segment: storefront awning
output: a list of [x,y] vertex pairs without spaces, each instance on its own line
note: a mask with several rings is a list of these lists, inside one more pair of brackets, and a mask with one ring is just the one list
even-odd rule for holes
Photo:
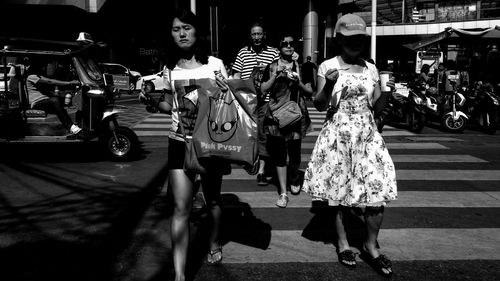
[[51,5],[74,6],[84,10],[91,13],[97,13],[106,1],[107,0],[3,0],[4,3],[9,4],[15,4],[24,5],[22,4],[31,5]]
[[470,37],[493,38],[500,38],[500,26],[496,26],[494,27],[487,28],[465,29],[461,29],[448,27],[444,31],[430,36],[423,39],[419,41],[402,45],[405,47],[415,51],[419,49],[440,41],[450,37]]

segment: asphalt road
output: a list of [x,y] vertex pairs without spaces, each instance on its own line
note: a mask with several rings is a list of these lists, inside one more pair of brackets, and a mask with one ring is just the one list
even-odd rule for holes
[[[131,107],[118,121],[136,130],[142,142],[141,150],[132,161],[119,163],[111,162],[104,158],[93,144],[79,144],[9,145],[0,147],[0,279],[29,281],[54,280],[88,281],[92,280],[143,281],[170,280],[173,276],[169,227],[171,211],[165,184],[167,151],[166,131],[170,120],[166,116],[146,114],[133,98],[124,96],[121,102]],[[422,134],[414,135],[403,129],[387,128],[383,134],[397,169],[399,199],[387,208],[379,241],[382,249],[393,261],[396,280],[498,280],[500,272],[500,135],[489,136],[473,130],[457,135],[444,133],[434,128],[425,128]],[[333,225],[331,209],[321,204],[313,204],[307,195],[292,196],[287,209],[276,208],[277,191],[274,185],[260,187],[255,184],[255,177],[247,174],[237,166],[223,182],[224,218],[223,234],[224,256],[223,265],[213,267],[204,264],[205,218],[203,211],[195,213],[192,220],[192,247],[189,270],[192,280],[382,280],[366,263],[358,258],[358,268],[350,271],[339,264],[335,252]],[[304,139],[302,168],[304,168],[321,124],[322,114],[311,111],[316,131]],[[363,237],[360,218],[352,214],[351,244],[356,247]]]

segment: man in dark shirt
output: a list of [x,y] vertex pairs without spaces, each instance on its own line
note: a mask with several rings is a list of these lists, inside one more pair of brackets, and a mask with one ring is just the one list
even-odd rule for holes
[[312,88],[314,89],[316,84],[316,80],[317,66],[314,62],[311,61],[311,56],[307,56],[306,60],[307,61],[303,63],[302,68],[302,79],[304,84],[310,83]]

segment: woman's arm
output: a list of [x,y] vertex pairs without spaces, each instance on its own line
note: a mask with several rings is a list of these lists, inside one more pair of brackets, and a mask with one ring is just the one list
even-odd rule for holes
[[271,65],[268,65],[264,71],[264,74],[262,78],[261,88],[260,89],[262,93],[265,93],[269,91],[274,83],[278,75],[277,70],[275,67],[271,67]]
[[318,82],[316,95],[314,96],[313,103],[315,107],[318,111],[324,111],[328,108],[331,98],[334,87],[339,75],[338,69],[330,69],[325,73],[325,77],[319,76],[317,78],[317,82]]

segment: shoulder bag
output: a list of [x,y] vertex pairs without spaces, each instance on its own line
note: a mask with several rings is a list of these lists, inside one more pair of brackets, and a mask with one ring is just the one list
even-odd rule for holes
[[202,173],[206,173],[206,170],[199,162],[194,143],[192,137],[188,137],[185,132],[185,129],[182,120],[182,116],[179,109],[180,109],[179,104],[178,96],[176,92],[175,86],[171,78],[171,74],[169,69],[170,82],[172,90],[172,94],[174,95],[173,102],[178,111],[179,117],[179,127],[183,136],[185,143],[185,148],[183,168],[186,172]]

